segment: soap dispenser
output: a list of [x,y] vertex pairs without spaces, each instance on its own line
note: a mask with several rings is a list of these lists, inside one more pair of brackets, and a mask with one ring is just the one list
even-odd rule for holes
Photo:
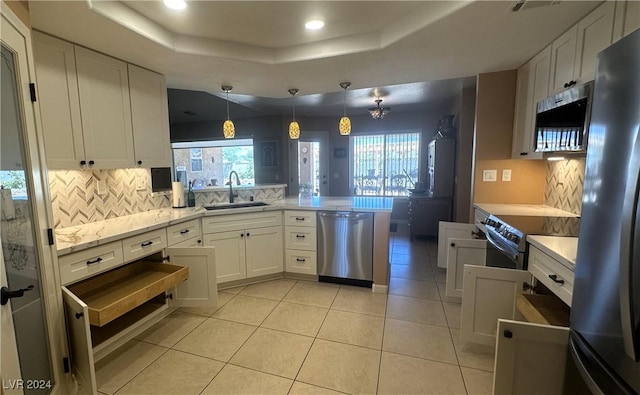
[[195,194],[193,190],[192,183],[192,181],[189,181],[187,199],[187,206],[190,207],[195,207]]

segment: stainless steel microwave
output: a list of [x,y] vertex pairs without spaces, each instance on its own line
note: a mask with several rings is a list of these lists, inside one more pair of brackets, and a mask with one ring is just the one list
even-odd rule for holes
[[563,152],[572,153],[586,152],[588,136],[588,131],[591,113],[591,106],[593,86],[593,81],[571,88],[538,102],[536,108],[534,143],[535,152]]

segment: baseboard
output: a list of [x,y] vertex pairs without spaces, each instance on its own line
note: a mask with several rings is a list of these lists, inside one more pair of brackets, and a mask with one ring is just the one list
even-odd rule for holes
[[372,292],[377,293],[384,294],[388,294],[388,285],[379,285],[374,283],[372,287]]

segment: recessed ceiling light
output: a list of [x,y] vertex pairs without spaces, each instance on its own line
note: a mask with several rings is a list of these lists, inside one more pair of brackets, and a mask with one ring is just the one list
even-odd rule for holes
[[186,8],[186,2],[183,0],[164,0],[164,2],[165,6],[171,9],[178,10],[182,10]]
[[305,28],[309,30],[318,30],[324,27],[324,22],[320,20],[312,20],[305,23]]

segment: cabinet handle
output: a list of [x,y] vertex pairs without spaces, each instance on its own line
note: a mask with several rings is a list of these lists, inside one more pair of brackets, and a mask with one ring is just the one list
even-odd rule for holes
[[303,221],[306,219],[303,217],[296,217],[295,220],[298,221]]
[[558,276],[555,274],[551,274],[553,275],[548,275],[549,278],[556,283],[561,284],[561,285],[565,283],[565,281],[561,279],[558,279]]
[[165,299],[169,299],[173,300],[173,295],[174,294],[170,293],[165,295]]
[[197,240],[197,243],[200,244],[202,243],[202,240]]
[[568,88],[576,84],[577,82],[574,80],[573,80],[569,81],[570,82],[564,84],[564,88]]
[[240,237],[244,237],[244,236],[243,232],[240,236]]
[[299,262],[305,262],[306,260],[307,259],[300,258],[296,258],[296,261]]
[[185,230],[181,230],[180,233],[181,234],[186,234],[190,232],[190,230],[188,229],[183,229]]
[[102,258],[100,257],[97,258],[93,260],[90,260],[86,261],[86,264],[89,265],[101,262],[102,260]]
[[75,318],[78,319],[79,319],[84,316],[84,313],[82,312],[76,312],[75,314]]
[[94,165],[95,163],[95,161],[91,160],[88,162],[90,166]]
[[138,160],[137,163],[138,165],[142,165],[142,161],[140,160]]
[[143,247],[149,246],[153,244],[153,242],[151,241],[148,241],[141,243],[140,246]]
[[296,235],[296,238],[305,238],[305,235],[298,235],[300,234]]
[[520,156],[527,156],[528,154],[528,152],[520,152]]
[[455,247],[456,245],[456,244],[452,242],[451,244],[450,242],[450,246],[452,247]]
[[512,331],[508,330],[504,330],[503,335],[505,338],[509,338],[509,339],[513,337],[513,335]]
[[81,166],[85,166],[87,163],[87,161],[85,160],[81,160],[80,163]]
[[247,232],[246,235],[248,238],[250,235],[250,233]]

